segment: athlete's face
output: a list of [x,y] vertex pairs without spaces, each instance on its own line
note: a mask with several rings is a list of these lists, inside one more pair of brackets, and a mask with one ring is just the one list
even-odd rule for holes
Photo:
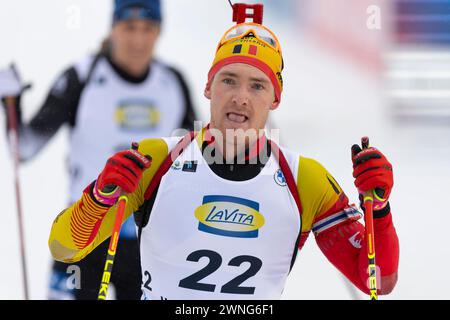
[[221,68],[205,91],[205,95],[211,102],[211,127],[220,130],[225,137],[226,129],[241,129],[246,130],[253,129],[257,131],[264,128],[268,117],[269,112],[277,107],[278,103],[275,98],[275,93],[274,88],[268,76],[257,68],[247,64],[237,63],[224,66]]
[[144,19],[133,19],[116,22],[113,27],[111,32],[112,50],[112,55],[115,62],[132,74],[138,76],[146,71],[152,59],[155,45],[160,33],[160,23],[155,21]]

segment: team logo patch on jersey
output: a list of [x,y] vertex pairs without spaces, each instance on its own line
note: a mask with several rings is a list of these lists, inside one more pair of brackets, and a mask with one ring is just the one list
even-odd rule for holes
[[287,184],[284,174],[283,174],[281,169],[279,169],[275,172],[274,176],[274,179],[277,184],[281,186],[286,186]]
[[197,166],[197,161],[185,161],[183,165],[182,171],[189,172],[196,172]]
[[203,198],[203,204],[195,210],[195,216],[199,222],[198,229],[201,231],[222,236],[244,238],[254,238],[258,237],[259,231],[265,223],[265,219],[259,211],[259,203],[246,199],[235,197],[219,195],[210,195]]
[[147,130],[155,128],[160,122],[160,112],[157,107],[152,104],[151,102],[143,100],[128,100],[126,101],[121,101],[115,113],[115,120],[123,129],[140,131],[143,130]]
[[171,168],[175,170],[179,170],[183,167],[181,167],[181,162],[177,160],[175,161],[174,161],[171,167]]

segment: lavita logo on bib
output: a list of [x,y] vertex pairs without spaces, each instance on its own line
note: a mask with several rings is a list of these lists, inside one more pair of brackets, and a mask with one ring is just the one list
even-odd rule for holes
[[128,100],[124,100],[120,102],[116,110],[114,115],[116,123],[122,128],[128,130],[132,130],[137,131],[154,129],[161,121],[161,117],[159,109],[150,101],[143,99],[133,99]]
[[198,230],[208,233],[222,236],[244,238],[254,238],[258,237],[259,231],[263,226],[265,222],[263,215],[259,211],[259,203],[246,199],[236,197],[220,195],[210,195],[204,196],[202,205],[195,210],[195,218],[199,221]]

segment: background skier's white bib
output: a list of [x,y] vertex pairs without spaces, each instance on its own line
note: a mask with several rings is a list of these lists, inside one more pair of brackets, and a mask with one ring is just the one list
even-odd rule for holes
[[[77,113],[76,124],[71,134],[71,150],[77,150],[71,153],[69,158],[71,174],[70,202],[76,201],[83,190],[90,182],[97,178],[98,173],[102,170],[107,158],[118,151],[130,148],[131,142],[153,137],[168,136],[172,133],[171,131],[179,126],[185,113],[183,93],[179,83],[174,74],[159,62],[152,63],[150,73],[146,80],[139,84],[130,84],[119,77],[106,60],[102,58],[96,67],[89,83],[83,91],[81,96]],[[98,119],[105,119],[99,126]],[[83,65],[79,64],[78,69],[82,69]]]

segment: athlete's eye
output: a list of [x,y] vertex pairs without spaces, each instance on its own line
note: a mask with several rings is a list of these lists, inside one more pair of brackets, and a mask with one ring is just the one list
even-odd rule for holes
[[258,90],[263,90],[266,88],[260,83],[253,83],[252,86],[253,89]]
[[235,80],[231,78],[225,78],[221,81],[224,83],[228,85],[233,85],[235,84]]

